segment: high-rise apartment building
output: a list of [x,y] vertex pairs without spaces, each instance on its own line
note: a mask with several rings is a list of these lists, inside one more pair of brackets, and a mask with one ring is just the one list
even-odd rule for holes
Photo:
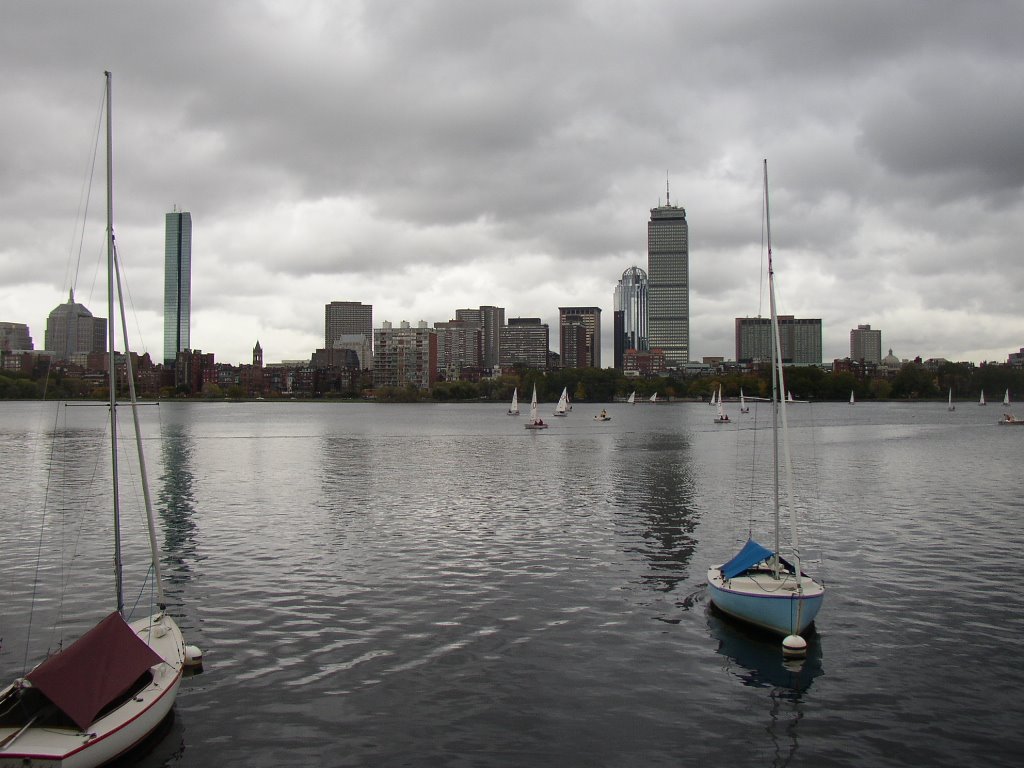
[[13,351],[29,351],[33,350],[33,343],[30,333],[29,328],[26,324],[9,322],[0,322],[0,351],[12,352]]
[[510,368],[518,364],[533,369],[544,370],[548,368],[549,327],[538,318],[510,318],[507,325],[503,326],[501,330],[500,353],[500,364],[502,368]]
[[689,283],[688,230],[685,209],[671,205],[667,194],[666,205],[651,209],[648,228],[648,341],[650,349],[662,349],[670,369],[689,363]]
[[456,320],[461,320],[478,326],[481,331],[481,353],[482,365],[488,369],[500,363],[500,346],[501,330],[505,323],[505,309],[500,307],[484,305],[476,309],[456,309]]
[[82,304],[75,302],[73,290],[70,290],[68,302],[53,309],[48,317],[44,338],[44,349],[55,354],[56,358],[60,360],[71,361],[78,355],[107,351],[107,319],[94,317],[90,311]]
[[479,377],[482,364],[481,352],[482,346],[482,330],[479,325],[470,321],[457,319],[445,322],[435,322],[434,329],[437,336],[437,351],[438,371],[448,381],[457,380],[464,369],[474,369]]
[[389,321],[385,321],[380,329],[374,329],[374,353],[373,378],[374,386],[404,387],[410,383],[423,390],[430,389],[437,380],[437,334],[421,320],[415,328],[407,321],[402,321],[399,328],[394,328]]
[[648,351],[648,274],[642,269],[635,266],[624,271],[620,280],[615,288],[613,297],[615,317],[622,320],[616,320],[614,344],[615,368],[622,370],[625,350],[632,349],[640,351]]
[[[559,350],[562,366],[567,368],[582,367],[601,368],[601,309],[596,307],[559,307],[559,334],[560,346]],[[575,327],[582,327],[585,332],[581,348]]]
[[[820,365],[822,357],[822,325],[820,319],[798,319],[793,316],[778,316],[781,351],[783,364],[794,365]],[[735,329],[736,361],[742,363],[770,363],[772,344],[771,322],[769,318],[758,317],[756,318],[735,318]]]
[[373,367],[373,343],[374,333],[372,321],[372,305],[349,301],[335,301],[325,305],[325,349],[348,349],[358,353],[360,368],[367,369]]
[[881,363],[882,357],[881,352],[882,346],[880,330],[872,330],[870,324],[866,325],[858,325],[856,329],[850,330],[850,359],[876,365]]
[[165,275],[164,298],[164,366],[174,366],[178,353],[190,348],[191,266],[192,224],[190,212],[180,211],[176,208],[165,216]]

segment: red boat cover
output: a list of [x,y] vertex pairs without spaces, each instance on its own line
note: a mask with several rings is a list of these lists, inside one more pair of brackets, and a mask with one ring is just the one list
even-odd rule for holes
[[25,677],[83,730],[87,729],[101,710],[129,690],[133,683],[149,668],[163,661],[128,625],[116,610],[63,651],[47,659]]

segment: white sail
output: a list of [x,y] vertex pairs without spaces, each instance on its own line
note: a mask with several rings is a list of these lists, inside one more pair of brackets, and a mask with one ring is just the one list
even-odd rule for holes
[[569,404],[567,390],[567,386],[565,389],[564,387],[556,406],[554,413],[555,416],[566,416],[569,410]]
[[508,411],[508,415],[519,415],[520,411],[518,403],[518,390],[519,389],[515,388],[513,393],[510,407]]
[[627,403],[632,405],[635,404],[635,395],[636,395],[635,391],[636,390],[632,391],[627,400]]

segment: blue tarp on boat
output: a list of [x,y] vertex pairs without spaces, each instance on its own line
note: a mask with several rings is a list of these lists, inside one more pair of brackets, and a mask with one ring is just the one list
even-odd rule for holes
[[725,579],[732,578],[740,573],[772,556],[773,552],[757,542],[750,537],[741,550],[730,560],[721,566],[721,570]]

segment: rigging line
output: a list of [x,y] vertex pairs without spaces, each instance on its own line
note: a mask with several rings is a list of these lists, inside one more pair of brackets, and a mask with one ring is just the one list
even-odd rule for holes
[[143,338],[141,326],[139,322],[136,309],[127,279],[127,275],[124,268],[126,266],[121,262],[119,249],[115,241],[114,248],[114,257],[119,267],[128,299],[128,305],[132,310],[131,314],[136,326],[137,335],[134,337],[139,339],[140,344],[143,354],[148,353],[148,349],[146,343]]
[[100,101],[97,110],[95,135],[92,144],[92,154],[79,196],[78,208],[75,219],[76,223],[69,246],[68,259],[68,268],[75,250],[75,240],[78,244],[73,277],[66,275],[71,288],[77,287],[78,277],[84,244],[85,233],[96,165],[102,131],[103,109],[105,102],[105,87],[101,92]]
[[[50,491],[51,471],[47,470],[42,508],[42,512],[39,517],[39,534],[37,542],[28,623],[26,632],[25,653],[22,664],[22,675],[28,671],[28,657],[32,634],[36,603],[39,588],[43,541],[46,524],[46,516]],[[55,440],[50,441],[49,465],[52,470],[54,461],[55,445]],[[57,427],[61,410],[59,404],[55,412],[54,427],[54,434],[57,435]],[[63,603],[62,599],[58,605],[58,616]],[[63,560],[60,567],[63,569]]]

